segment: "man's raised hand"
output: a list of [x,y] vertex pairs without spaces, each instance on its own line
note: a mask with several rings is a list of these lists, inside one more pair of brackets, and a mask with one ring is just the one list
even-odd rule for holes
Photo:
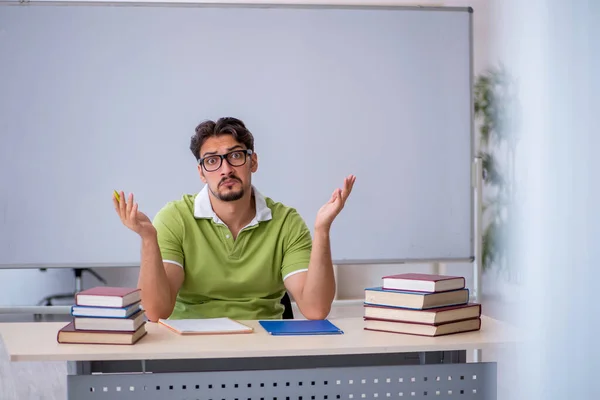
[[138,204],[134,202],[134,197],[132,193],[129,194],[127,200],[125,200],[125,196],[122,190],[119,194],[119,199],[113,195],[113,205],[122,223],[131,230],[137,233],[143,238],[147,236],[154,235],[156,234],[156,230],[148,216],[138,210]]

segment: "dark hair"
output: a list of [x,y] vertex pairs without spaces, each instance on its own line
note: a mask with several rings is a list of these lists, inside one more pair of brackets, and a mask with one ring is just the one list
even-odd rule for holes
[[191,138],[190,149],[197,161],[200,159],[200,149],[204,142],[210,137],[215,137],[228,134],[233,136],[235,140],[245,145],[247,149],[254,150],[254,139],[252,134],[246,127],[243,121],[239,119],[231,117],[222,117],[216,121],[208,120],[201,122],[195,129],[195,133]]

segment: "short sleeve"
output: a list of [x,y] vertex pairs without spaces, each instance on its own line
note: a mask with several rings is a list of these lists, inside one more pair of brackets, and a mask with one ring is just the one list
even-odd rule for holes
[[163,262],[169,262],[184,267],[185,263],[183,248],[183,223],[177,209],[172,205],[167,205],[158,212],[154,218],[153,224],[157,232],[158,243]]
[[283,260],[281,268],[281,273],[284,280],[295,273],[309,270],[308,269],[312,247],[312,239],[311,234],[306,224],[296,210],[292,210],[285,222],[286,225],[284,229],[285,233],[284,243]]

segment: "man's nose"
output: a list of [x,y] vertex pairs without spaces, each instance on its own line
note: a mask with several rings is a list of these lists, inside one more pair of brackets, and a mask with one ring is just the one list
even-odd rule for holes
[[223,161],[221,167],[221,175],[225,175],[226,176],[230,175],[233,171],[233,168],[226,159],[223,159]]

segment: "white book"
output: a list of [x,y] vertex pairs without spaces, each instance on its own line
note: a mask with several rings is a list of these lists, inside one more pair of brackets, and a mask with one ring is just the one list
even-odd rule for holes
[[141,309],[141,302],[137,302],[128,306],[120,308],[111,307],[83,306],[73,305],[71,308],[71,315],[75,317],[93,317],[116,318],[127,318],[136,313]]
[[247,326],[241,323],[226,317],[222,318],[192,319],[159,319],[159,323],[176,332],[183,335],[190,334],[222,334],[245,333],[249,333],[253,332],[253,328]]

